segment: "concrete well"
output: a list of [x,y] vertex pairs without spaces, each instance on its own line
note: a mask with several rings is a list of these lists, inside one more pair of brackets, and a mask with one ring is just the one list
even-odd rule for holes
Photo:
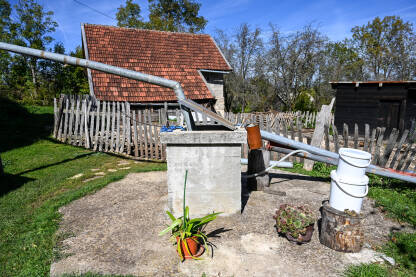
[[161,133],[161,142],[167,144],[168,187],[168,206],[175,216],[182,215],[183,188],[184,182],[185,170],[188,169],[188,174],[186,196],[186,203],[189,207],[191,217],[198,217],[214,212],[222,212],[226,215],[234,214],[241,211],[241,144],[246,142],[246,134],[245,130],[237,131],[177,131],[169,133]]

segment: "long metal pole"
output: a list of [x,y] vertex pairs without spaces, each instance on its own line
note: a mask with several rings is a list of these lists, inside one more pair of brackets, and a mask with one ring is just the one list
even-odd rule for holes
[[[337,161],[339,158],[339,154],[302,143],[274,134],[265,131],[261,131],[261,136],[263,139],[271,141],[290,148],[295,149],[299,149],[304,150],[313,154],[321,156],[328,157]],[[366,172],[371,173],[382,176],[401,180],[407,182],[416,183],[416,177],[409,175],[402,174],[391,170],[383,168],[373,165],[368,165]]]
[[[0,49],[17,53],[60,62],[66,64],[88,68],[124,77],[148,83],[154,84],[173,89],[178,99],[186,99],[185,95],[179,82],[131,70],[93,61],[60,54],[45,51],[26,47],[19,46],[2,42],[0,42]],[[183,110],[182,110],[188,129],[191,130],[191,123],[189,113]]]

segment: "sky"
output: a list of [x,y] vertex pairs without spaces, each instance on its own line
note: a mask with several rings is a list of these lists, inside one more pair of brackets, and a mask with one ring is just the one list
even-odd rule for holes
[[[230,34],[236,31],[240,24],[247,23],[252,27],[258,27],[262,29],[262,37],[267,40],[271,32],[270,23],[276,26],[284,33],[290,33],[301,29],[308,24],[312,24],[333,41],[338,41],[350,36],[350,30],[355,26],[366,24],[377,16],[382,17],[389,15],[396,15],[416,26],[416,0],[410,0],[297,0],[197,0],[201,5],[200,14],[209,20],[204,32],[213,35],[216,29],[221,29]],[[59,25],[53,35],[56,41],[62,42],[68,52],[75,49],[76,45],[81,45],[81,23],[85,23],[109,25],[116,25],[115,15],[119,6],[125,4],[125,0],[37,0],[40,4],[44,6],[45,10],[54,12],[54,19]],[[148,13],[148,7],[147,0],[133,0],[141,6],[143,18],[147,19]],[[13,6],[18,0],[8,0]],[[80,2],[90,7],[76,3]]]

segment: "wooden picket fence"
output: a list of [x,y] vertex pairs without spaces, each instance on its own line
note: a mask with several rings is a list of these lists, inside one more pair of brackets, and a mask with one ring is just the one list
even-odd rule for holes
[[[258,112],[254,113],[239,113],[235,114],[230,112],[225,112],[224,115],[225,118],[230,121],[237,125],[245,123],[249,121],[253,123],[257,124],[263,129],[269,127],[273,129],[276,125],[280,125],[284,124],[289,125],[294,121],[298,126],[298,122],[302,123],[303,128],[314,128],[316,121],[317,112],[302,112],[298,111],[296,112],[274,112],[262,113]],[[333,122],[333,115],[331,120]]]
[[[336,128],[332,120],[331,127],[324,127],[324,139],[320,147],[330,151],[337,152],[342,147],[347,147],[366,151],[372,153],[372,164],[387,168],[404,171],[408,170],[416,172],[416,125],[413,121],[411,130],[404,130],[401,134],[398,129],[393,129],[389,135],[385,133],[386,127],[378,127],[371,130],[369,124],[364,124],[365,132],[364,137],[360,136],[359,128],[357,124],[354,125],[354,130],[351,135],[347,124],[343,124],[343,130],[341,131]],[[284,119],[277,124],[259,124],[260,129],[273,133],[298,141],[308,144],[310,144],[312,139],[313,131],[305,127],[304,121],[298,119],[288,123]],[[248,145],[244,144],[242,148],[242,157],[248,158]],[[259,123],[256,117],[247,116],[245,123]],[[277,160],[281,158],[283,154],[272,152],[271,156],[272,160]],[[289,160],[303,163],[304,159],[297,157],[290,157]],[[262,141],[265,146],[267,141]]]
[[164,107],[157,109],[150,108],[140,109],[132,109],[130,103],[126,102],[119,102],[97,101],[89,96],[65,95],[59,99],[55,99],[55,116],[54,137],[58,140],[62,142],[91,149],[95,151],[116,153],[142,159],[159,160],[165,161],[166,157],[166,147],[159,141],[160,129],[162,125],[180,125],[183,121],[179,109],[169,111]]
[[[166,105],[155,108],[137,108],[126,102],[117,102],[97,101],[89,96],[64,95],[55,100],[55,116],[54,137],[58,140],[72,145],[84,147],[96,151],[109,152],[149,160],[166,160],[166,146],[160,142],[160,128],[164,125],[183,125],[183,116],[178,108],[168,109]],[[412,128],[403,132],[393,129],[390,134],[385,134],[386,128],[378,127],[370,130],[369,124],[365,124],[365,135],[360,137],[359,127],[356,123],[352,135],[348,129],[348,124],[344,124],[343,130],[339,130],[334,126],[332,117],[330,127],[325,128],[325,135],[321,147],[337,153],[340,147],[349,147],[369,152],[373,155],[372,163],[384,167],[399,170],[415,170],[416,162],[416,136],[415,123],[412,124]],[[310,144],[316,119],[316,113],[298,113],[261,113],[241,114],[225,113],[224,117],[237,125],[251,123],[258,124],[262,130],[270,132],[305,143]],[[202,114],[192,113],[196,124],[217,124]],[[244,144],[242,148],[242,157],[248,158],[248,145]],[[278,160],[283,154],[273,152],[271,159]],[[292,161],[304,162],[302,158],[291,157]]]

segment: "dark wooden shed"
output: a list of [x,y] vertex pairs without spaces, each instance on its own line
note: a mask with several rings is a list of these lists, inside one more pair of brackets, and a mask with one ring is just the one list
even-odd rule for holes
[[389,130],[396,128],[402,130],[410,128],[411,119],[416,118],[416,81],[368,81],[366,82],[331,82],[332,88],[336,90],[335,119],[335,124],[339,130],[342,129],[343,123],[347,123],[349,128],[353,128],[355,123],[359,124],[360,133],[364,132],[364,123],[370,124],[370,128],[379,127],[385,127]]

